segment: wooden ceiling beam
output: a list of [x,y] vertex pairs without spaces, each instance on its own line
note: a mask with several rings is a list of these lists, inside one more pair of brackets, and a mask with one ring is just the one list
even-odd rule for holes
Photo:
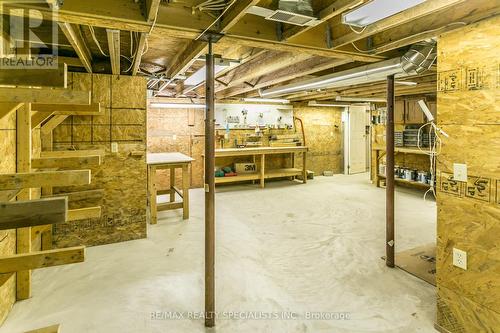
[[120,70],[120,30],[106,29],[108,46],[109,55],[111,64],[112,74],[116,75],[120,75],[121,71]]
[[[206,43],[195,39],[187,45],[185,49],[178,55],[166,72],[166,76],[172,79],[176,77],[177,75],[182,74],[192,65],[194,61],[205,53],[206,53]],[[220,33],[225,33],[235,25],[244,15],[248,8],[257,4],[260,0],[243,0],[239,1],[233,2],[233,7],[229,9],[227,13],[222,18],[219,27],[214,29],[215,30]],[[163,87],[161,87],[159,93],[161,93]]]
[[59,25],[60,28],[70,43],[77,54],[80,60],[87,71],[87,72],[92,73],[92,59],[91,54],[84,41],[79,26],[64,22],[60,22]]
[[133,58],[133,62],[131,71],[131,75],[134,76],[139,72],[141,62],[147,42],[147,39],[152,32],[153,28],[156,27],[156,23],[159,9],[160,0],[146,0],[146,22],[149,26],[148,32],[141,32],[135,54]]

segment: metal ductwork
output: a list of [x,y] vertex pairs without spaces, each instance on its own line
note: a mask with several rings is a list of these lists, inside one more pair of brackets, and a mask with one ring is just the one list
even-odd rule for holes
[[393,74],[398,78],[413,75],[417,75],[423,73],[431,67],[437,56],[436,43],[433,39],[415,44],[401,57],[370,64],[340,72],[327,75],[287,85],[268,89],[259,92],[262,97],[273,97],[288,94],[295,92],[325,88],[331,88],[352,85],[367,83],[384,80],[388,76]]
[[321,22],[314,15],[311,0],[280,0],[278,4],[278,9],[275,10],[257,6],[253,6],[248,9],[247,13],[261,16],[269,20],[301,26],[314,26]]

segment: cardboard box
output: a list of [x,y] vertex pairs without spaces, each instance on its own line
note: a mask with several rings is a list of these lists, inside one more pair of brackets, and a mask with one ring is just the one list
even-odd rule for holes
[[245,174],[257,172],[257,169],[255,163],[234,163],[234,168],[236,173],[239,174]]

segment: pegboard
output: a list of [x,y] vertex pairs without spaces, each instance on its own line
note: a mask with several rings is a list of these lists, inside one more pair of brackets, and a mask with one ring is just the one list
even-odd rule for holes
[[293,116],[293,107],[290,105],[275,105],[253,104],[216,104],[215,110],[216,124],[217,128],[224,129],[228,125],[230,129],[248,129],[257,127],[286,128],[292,129],[294,125]]

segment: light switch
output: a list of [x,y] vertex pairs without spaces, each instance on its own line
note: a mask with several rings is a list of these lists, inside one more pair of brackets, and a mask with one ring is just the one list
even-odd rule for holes
[[118,143],[116,142],[112,142],[111,145],[111,152],[113,153],[117,153],[118,151]]
[[453,179],[457,181],[466,182],[467,182],[467,166],[466,164],[462,164],[454,163],[453,166],[454,174]]

